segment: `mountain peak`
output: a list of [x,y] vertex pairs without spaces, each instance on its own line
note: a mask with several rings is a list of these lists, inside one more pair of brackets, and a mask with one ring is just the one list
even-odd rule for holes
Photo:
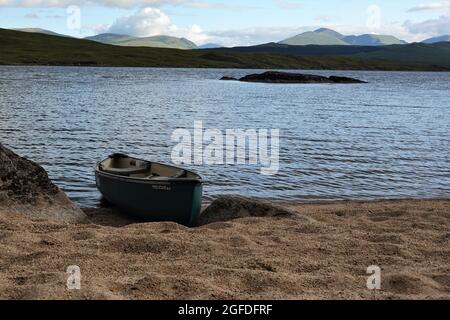
[[278,43],[281,44],[294,45],[349,45],[333,34],[331,29],[330,32],[326,31],[321,32],[309,31],[284,40]]
[[333,30],[328,28],[320,28],[313,31],[314,32],[318,33],[331,32],[337,32]]
[[279,42],[280,44],[295,45],[343,45],[366,46],[377,46],[401,44],[405,44],[405,42],[393,36],[387,35],[366,34],[357,36],[355,35],[347,36],[328,28],[319,28],[314,31],[306,32]]
[[316,30],[315,29],[314,33],[325,34],[335,37],[339,39],[343,39],[345,36],[338,32],[334,30],[327,28],[320,28]]
[[212,49],[224,47],[222,45],[214,43],[207,43],[202,45],[201,46],[200,44],[199,49]]

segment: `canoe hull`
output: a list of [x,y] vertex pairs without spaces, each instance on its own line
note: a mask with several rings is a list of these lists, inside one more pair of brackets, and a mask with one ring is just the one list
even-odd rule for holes
[[202,197],[202,183],[198,181],[145,181],[137,179],[135,180],[121,177],[101,172],[96,170],[96,181],[97,187],[104,197],[108,201],[122,211],[141,220],[154,222],[163,221],[169,221],[179,223],[188,226],[194,225],[200,213]]

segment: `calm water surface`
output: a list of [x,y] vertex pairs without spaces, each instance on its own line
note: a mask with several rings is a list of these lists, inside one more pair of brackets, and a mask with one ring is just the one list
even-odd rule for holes
[[280,172],[275,176],[260,175],[260,166],[245,165],[211,166],[189,166],[205,177],[205,199],[209,200],[220,194],[237,194],[278,199],[364,199],[402,197],[450,197],[450,73],[355,72],[339,71],[315,71],[316,74],[356,77],[371,82],[363,85],[331,85],[327,84],[291,85],[257,84],[217,81],[223,75],[242,76],[256,71],[250,70],[49,67],[0,67],[0,141],[22,155],[43,165],[51,177],[73,199],[83,206],[99,206],[100,195],[95,187],[93,168],[96,162],[115,151],[122,151],[141,158],[170,163],[172,147],[176,144],[169,139],[176,128],[192,128],[195,120],[201,120],[206,128],[280,128]]

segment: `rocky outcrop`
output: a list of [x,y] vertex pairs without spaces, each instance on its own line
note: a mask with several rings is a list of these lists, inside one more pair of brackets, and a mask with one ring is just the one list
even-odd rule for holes
[[329,77],[307,74],[300,74],[283,72],[269,71],[261,74],[253,74],[237,79],[230,77],[224,77],[220,80],[237,80],[243,82],[250,82],[273,83],[343,83],[347,84],[356,83],[367,83],[357,79],[347,77],[343,77],[333,76]]
[[46,172],[42,167],[35,163],[19,156],[7,148],[0,144],[0,213],[20,213],[38,219],[46,219],[61,222],[76,223],[85,221],[87,217],[78,207],[74,205],[60,189],[51,182]]
[[205,225],[217,222],[223,222],[241,218],[252,217],[275,217],[297,219],[303,220],[305,222],[311,222],[311,219],[305,217],[300,215],[295,212],[272,203],[260,200],[255,200],[237,196],[223,196],[212,202],[199,217],[197,224],[199,226]]
[[237,81],[239,80],[233,77],[225,76],[220,79],[220,80],[229,81]]
[[347,77],[331,76],[328,79],[333,83],[367,83],[367,82],[357,79]]

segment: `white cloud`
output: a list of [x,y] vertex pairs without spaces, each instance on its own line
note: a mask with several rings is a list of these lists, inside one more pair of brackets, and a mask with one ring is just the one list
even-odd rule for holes
[[129,16],[119,17],[111,26],[108,31],[112,33],[127,34],[140,37],[150,36],[164,34],[176,27],[172,25],[170,18],[160,10],[158,9],[147,7],[149,8],[144,8]]
[[[209,2],[205,0],[0,0],[0,7],[66,7],[70,5],[77,5],[81,6],[92,4],[110,7],[130,8],[137,7],[141,8],[132,15],[117,18],[112,24],[98,24],[84,25],[83,29],[93,33],[111,32],[144,37],[163,34],[179,37],[184,37],[199,44],[210,42],[218,43],[227,46],[252,45],[270,42],[276,42],[294,35],[321,27],[328,27],[344,34],[359,34],[375,32],[379,34],[390,34],[407,41],[420,41],[429,37],[450,33],[450,1],[441,1],[421,5],[408,9],[410,13],[427,11],[432,12],[440,12],[442,16],[422,21],[415,21],[411,20],[394,22],[384,21],[381,15],[379,27],[375,29],[362,25],[338,24],[333,24],[330,16],[317,16],[313,26],[291,26],[283,27],[259,26],[251,28],[234,29],[226,30],[204,31],[199,25],[195,24],[188,26],[178,26],[173,23],[168,15],[161,10],[161,6],[168,4],[199,9],[212,10],[223,10],[234,11],[261,8],[228,3],[224,0],[220,2]],[[294,0],[273,0],[278,7],[284,9],[291,10],[301,7],[300,1]]]
[[426,38],[441,35],[450,34],[450,1],[442,1],[440,2],[435,2],[427,4],[423,4],[412,8],[407,11],[410,12],[424,12],[422,11],[440,12],[441,14],[439,17],[417,22],[415,21],[408,20],[403,23],[403,26],[409,33],[418,37]]
[[104,31],[112,33],[125,34],[141,37],[145,37],[159,35],[167,35],[186,38],[198,44],[203,44],[209,40],[209,36],[205,33],[203,31],[200,26],[194,24],[194,25],[187,27],[179,27],[172,23],[170,17],[160,10],[160,9],[147,7],[139,10],[132,15],[118,18],[115,22]]
[[429,36],[429,37],[439,35],[450,34],[450,16],[443,15],[438,18],[426,20],[421,22],[417,22],[407,21],[404,23],[404,27],[410,32],[414,34],[418,34],[422,35]]
[[289,10],[298,9],[302,7],[302,4],[297,0],[273,0],[278,7],[285,10]]
[[[210,42],[218,43],[227,46],[232,46],[253,45],[271,42],[277,42],[294,35],[321,27],[328,27],[344,34],[356,34],[373,33],[374,29],[367,26],[360,26],[341,24],[335,24],[331,23],[329,17],[322,17],[316,20],[317,24],[313,26],[293,27],[259,27],[225,30],[219,30],[207,32],[203,31],[201,27],[197,25],[193,25],[189,27],[179,27],[173,24],[169,16],[157,8],[144,8],[132,15],[127,17],[118,18],[107,31],[110,32],[128,34],[136,36],[148,36],[162,34],[180,37],[184,37],[199,44]],[[449,20],[447,16],[443,16],[437,19],[434,19],[418,22],[407,21],[403,22],[389,22],[385,21],[381,18],[379,27],[375,30],[377,34],[384,34],[393,35],[403,40],[411,42],[419,41],[432,36],[443,34],[445,30],[450,30],[449,25]],[[435,11],[444,7],[440,2],[440,6],[436,5],[431,6]],[[280,1],[274,0],[280,4],[281,2],[299,4],[290,0],[284,0]],[[213,8],[226,8],[219,6]]]
[[15,7],[39,7],[43,8],[58,7],[66,7],[72,5],[85,6],[83,5],[95,4],[108,7],[116,7],[127,8],[139,6],[144,6],[148,5],[156,7],[166,4],[180,5],[186,3],[188,0],[0,0],[0,6]]
[[272,27],[255,27],[253,28],[248,28],[208,32],[211,41],[215,43],[219,43],[226,46],[240,46],[253,45],[271,42],[277,42],[283,39],[311,29],[308,27],[303,27],[299,28],[295,27],[280,27],[276,28]]
[[[127,34],[140,37],[144,37],[158,35],[167,35],[186,38],[200,45],[209,42],[213,42],[227,46],[252,45],[275,41],[279,41],[285,37],[297,34],[306,30],[306,28],[273,28],[269,27],[229,30],[206,32],[198,25],[195,24],[187,27],[180,27],[172,23],[171,18],[158,8],[152,8],[148,7],[139,10],[132,15],[118,18],[105,30],[101,28],[102,32],[106,32],[122,34]],[[91,25],[90,27],[91,32],[95,30]]]
[[40,19],[39,15],[32,13],[28,13],[24,15],[24,18],[27,19]]
[[82,25],[82,29],[85,30],[89,31],[90,33],[99,34],[107,32],[110,26],[111,25],[105,24],[84,24],[86,25]]
[[51,7],[66,7],[72,4],[80,5],[83,1],[75,0],[0,0],[0,6],[13,7],[21,8],[38,7],[44,7],[42,8]]
[[260,9],[260,7],[256,6],[252,6],[240,5],[232,4],[221,2],[209,2],[203,1],[194,0],[190,1],[185,1],[183,4],[184,6],[197,9],[208,9],[219,10],[236,11],[249,10]]
[[72,5],[83,6],[92,4],[107,7],[129,8],[142,7],[151,7],[158,8],[165,5],[181,6],[202,9],[213,9],[237,11],[258,8],[253,6],[238,5],[234,5],[224,2],[216,2],[212,3],[205,0],[0,0],[0,6],[9,7],[39,7],[43,8],[60,7],[66,7]]
[[314,20],[315,22],[322,23],[327,23],[331,21],[329,20],[331,20],[329,16],[325,15],[319,15],[321,16],[317,16]]
[[443,1],[441,2],[437,2],[426,4],[422,4],[411,8],[406,12],[411,12],[430,11],[449,12],[450,12],[450,1]]
[[172,35],[180,37],[184,37],[190,40],[199,45],[204,44],[210,41],[210,36],[205,33],[200,26],[193,24],[195,25],[193,25],[186,29],[181,29],[179,33],[176,32],[172,34]]

